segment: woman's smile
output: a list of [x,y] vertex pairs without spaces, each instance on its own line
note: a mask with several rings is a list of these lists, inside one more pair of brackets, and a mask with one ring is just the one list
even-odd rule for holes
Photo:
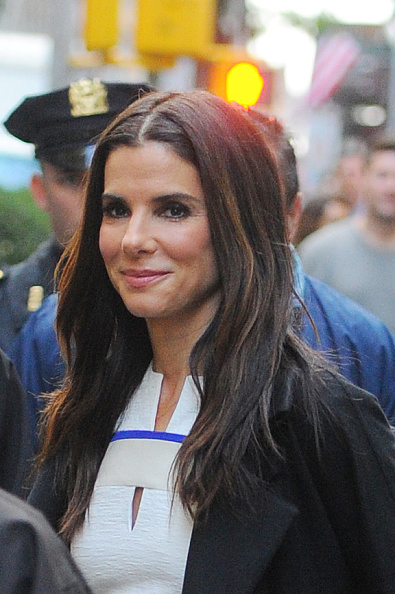
[[128,285],[134,288],[143,288],[152,283],[162,280],[167,277],[171,273],[167,271],[163,271],[146,269],[142,270],[128,269],[121,272],[123,274]]

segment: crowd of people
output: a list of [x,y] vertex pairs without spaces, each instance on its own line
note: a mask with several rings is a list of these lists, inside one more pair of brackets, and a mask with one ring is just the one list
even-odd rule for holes
[[299,252],[307,272],[345,294],[382,319],[391,331],[395,333],[395,278],[393,274],[395,263],[395,140],[379,139],[373,143],[368,154],[361,187],[362,194],[360,207],[351,215],[332,225],[328,225],[307,237],[299,246]]
[[273,116],[231,105],[205,91],[159,92],[145,84],[110,84],[84,79],[64,89],[25,100],[8,118],[6,128],[20,139],[34,144],[42,172],[32,177],[31,190],[39,207],[49,211],[53,235],[28,261],[9,268],[0,281],[1,386],[0,439],[6,445],[0,465],[0,538],[3,544],[0,590],[6,592],[86,592],[115,594],[274,593],[362,592],[384,594],[395,590],[395,435],[395,348],[391,267],[395,225],[395,145],[387,140],[374,145],[367,154],[355,200],[339,222],[329,222],[299,242],[303,199],[299,185],[296,157],[286,130]]

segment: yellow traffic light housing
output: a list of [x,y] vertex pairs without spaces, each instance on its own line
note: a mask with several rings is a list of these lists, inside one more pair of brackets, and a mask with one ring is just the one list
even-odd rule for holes
[[208,49],[212,44],[215,36],[216,8],[216,0],[137,0],[137,18],[136,45],[137,51],[141,54],[178,56],[179,55],[188,55],[194,57],[202,57],[207,55]]
[[85,34],[85,45],[88,50],[99,50],[103,51],[111,49],[117,44],[118,38],[118,0],[87,0],[86,7]]
[[245,50],[228,43],[217,43],[218,0],[137,0],[137,8],[135,42],[137,51],[140,57],[140,61],[152,70],[159,70],[163,67],[172,65],[179,56],[189,56],[199,61],[228,61],[233,60],[236,53],[245,55]]

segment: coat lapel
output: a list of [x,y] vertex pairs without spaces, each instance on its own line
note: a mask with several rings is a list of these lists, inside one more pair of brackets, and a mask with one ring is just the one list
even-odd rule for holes
[[281,543],[298,510],[275,492],[260,492],[256,496],[254,511],[241,504],[237,515],[219,505],[214,505],[211,511],[207,522],[195,528],[192,536],[182,594],[228,594],[235,591],[239,594],[252,593]]

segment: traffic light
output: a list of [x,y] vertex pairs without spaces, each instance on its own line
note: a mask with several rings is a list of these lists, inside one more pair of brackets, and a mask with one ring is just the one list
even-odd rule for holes
[[210,49],[214,42],[217,5],[217,0],[137,0],[137,11],[136,48],[141,55],[158,56],[164,55],[171,56],[188,55],[196,58],[207,57]]
[[[235,60],[235,54],[245,56],[244,43],[240,42],[241,35],[236,33],[243,27],[244,0],[137,0],[135,43],[140,62],[152,70],[160,70],[164,67],[171,66],[179,56],[189,56],[197,61],[218,62]],[[239,46],[233,42],[237,36]],[[228,27],[231,21],[233,27]]]
[[265,80],[256,65],[248,62],[241,62],[231,67],[227,72],[226,77],[226,98],[228,102],[236,102],[246,108],[256,104],[260,97],[265,84]]
[[229,102],[234,101],[245,107],[260,104],[270,108],[273,100],[274,71],[266,66],[266,64],[252,60],[248,61],[244,60],[239,62],[233,63],[226,62],[212,63],[209,68],[207,87],[210,91]]
[[100,50],[104,51],[112,48],[117,44],[118,38],[118,0],[87,0],[86,7],[85,34],[84,33],[86,49],[91,50]]

